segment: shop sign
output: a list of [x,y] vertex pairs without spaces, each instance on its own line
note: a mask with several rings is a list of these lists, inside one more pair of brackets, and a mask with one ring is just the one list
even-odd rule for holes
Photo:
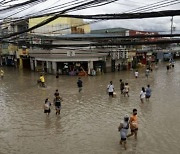
[[67,51],[67,56],[71,56],[69,57],[74,56],[75,56],[75,51]]

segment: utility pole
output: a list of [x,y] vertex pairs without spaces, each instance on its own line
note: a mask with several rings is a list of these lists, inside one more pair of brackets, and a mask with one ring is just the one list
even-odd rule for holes
[[171,22],[171,35],[173,31],[173,17],[172,15]]

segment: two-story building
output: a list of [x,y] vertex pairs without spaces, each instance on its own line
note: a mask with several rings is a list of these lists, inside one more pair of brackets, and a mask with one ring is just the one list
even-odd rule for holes
[[[33,46],[30,48],[29,53],[30,58],[31,70],[42,71],[55,74],[57,73],[62,74],[67,74],[74,75],[81,71],[86,72],[88,75],[93,69],[97,69],[101,73],[104,69],[104,61],[109,52],[103,52],[97,49],[91,48],[90,43],[92,42],[88,40],[83,40],[87,35],[90,31],[90,25],[86,24],[83,20],[79,19],[71,18],[58,18],[50,23],[34,30],[30,32],[32,42],[31,42]],[[29,20],[29,28],[44,20],[49,17],[44,17],[42,18],[34,18]],[[73,39],[73,36],[77,36],[83,38],[79,40],[71,40],[65,39],[69,38]],[[68,47],[68,44],[78,45],[80,47]],[[67,47],[56,47],[52,45],[67,45]],[[88,46],[83,47],[84,43]],[[65,38],[63,40],[63,37],[67,37]],[[47,46],[49,43],[49,47]]]
[[[2,65],[15,66],[20,66],[21,68],[24,60],[24,64],[26,60],[28,63],[27,54],[28,50],[26,46],[24,45],[26,42],[26,40],[27,36],[25,32],[24,34],[16,36],[10,39],[9,40],[11,41],[4,41],[1,45],[1,63]],[[4,20],[2,25],[1,23],[1,37],[5,36],[9,34],[22,31],[28,28],[28,21],[26,20],[14,22],[10,22],[5,20]],[[15,43],[8,43],[10,42],[14,42]],[[10,40],[12,39],[12,41]]]

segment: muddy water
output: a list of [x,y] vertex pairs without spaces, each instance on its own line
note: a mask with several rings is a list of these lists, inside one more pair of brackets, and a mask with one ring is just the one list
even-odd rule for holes
[[[77,77],[61,76],[58,80],[52,75],[46,75],[47,84],[47,88],[40,88],[35,84],[39,74],[28,71],[21,71],[11,68],[5,68],[5,78],[0,81],[0,120],[1,124],[0,129],[0,154],[52,154],[104,154],[170,154],[180,154],[180,122],[179,118],[180,108],[180,62],[177,62],[174,69],[167,72],[164,64],[159,64],[159,68],[151,73],[149,79],[145,78],[144,70],[139,70],[139,78],[135,80],[133,72],[121,72],[111,73],[95,77],[82,77],[84,85],[82,93],[80,95],[76,86]],[[128,149],[126,152],[119,144],[119,133],[117,130],[119,123],[122,119],[123,115],[128,114],[130,115],[133,108],[138,108],[139,124],[138,140],[136,142],[133,137],[128,139]],[[52,102],[54,92],[58,87],[60,94],[64,100],[62,104],[62,111],[60,116],[56,116],[54,108],[48,118],[43,112],[43,106],[44,100],[47,96]],[[139,95],[142,86],[146,86],[147,84],[151,85],[153,91],[151,101],[140,104]],[[130,98],[124,97],[119,93],[119,79],[121,78],[130,84]],[[106,89],[107,85],[111,79],[114,83],[117,97],[112,99],[107,96]]]

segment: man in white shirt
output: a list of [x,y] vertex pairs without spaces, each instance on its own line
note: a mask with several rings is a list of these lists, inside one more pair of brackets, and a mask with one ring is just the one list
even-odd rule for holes
[[110,97],[111,95],[113,98],[114,86],[112,83],[112,81],[110,81],[110,83],[107,87],[107,89]]

